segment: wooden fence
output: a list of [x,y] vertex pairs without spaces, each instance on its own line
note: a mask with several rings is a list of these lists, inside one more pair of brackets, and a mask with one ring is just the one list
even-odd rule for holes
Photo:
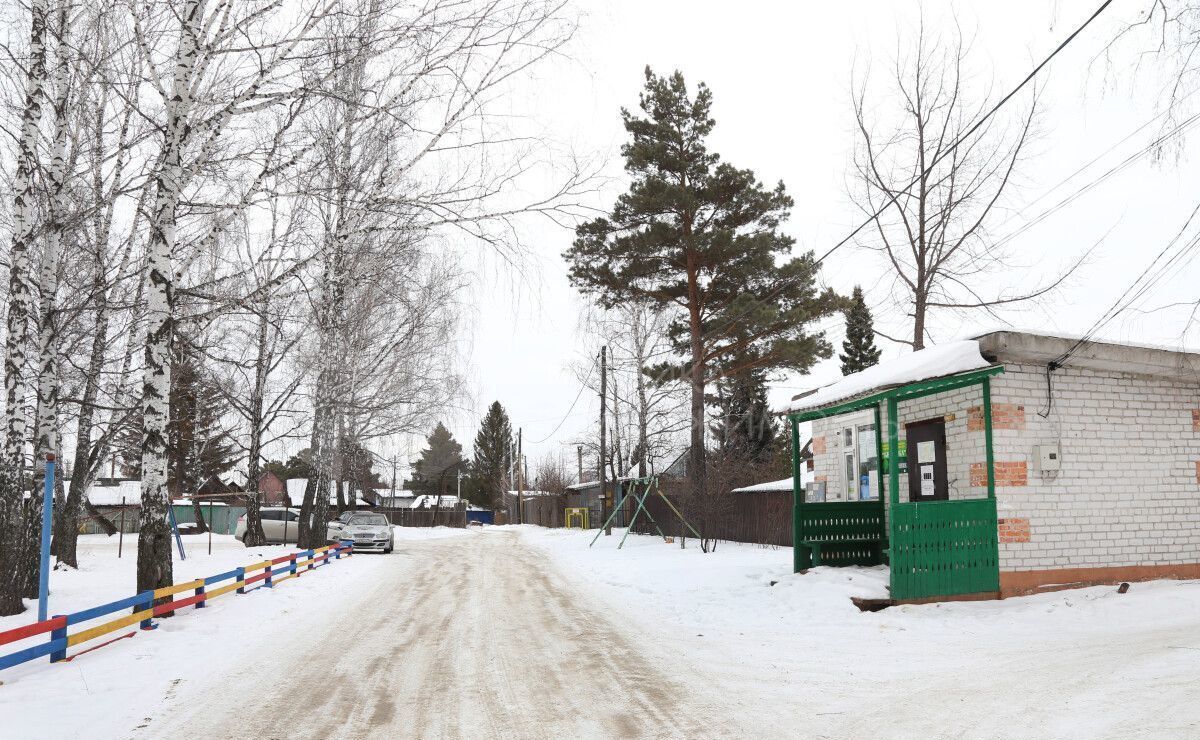
[[385,515],[391,524],[403,527],[420,527],[441,526],[462,528],[467,526],[466,506],[449,506],[436,510],[429,508],[412,509],[408,508],[380,508],[369,511]]
[[[783,491],[726,494],[729,498],[728,505],[723,508],[728,512],[710,523],[692,522],[704,535],[720,540],[792,547],[792,493]],[[676,516],[661,498],[653,496],[647,499],[646,508],[668,536],[684,536],[685,529]],[[644,513],[634,523],[633,531],[642,534],[657,534],[654,525]],[[677,497],[672,497],[672,503],[680,507],[684,502]]]

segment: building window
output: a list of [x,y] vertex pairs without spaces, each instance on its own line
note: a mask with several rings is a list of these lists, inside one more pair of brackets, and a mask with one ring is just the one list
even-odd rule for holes
[[876,453],[875,436],[875,428],[873,424],[857,426],[856,460],[857,464],[856,489],[851,499],[866,500],[878,498],[879,487],[878,480],[878,461]]
[[858,497],[856,495],[855,452],[852,448],[844,453],[845,469],[846,473],[845,478],[845,500],[854,500]]

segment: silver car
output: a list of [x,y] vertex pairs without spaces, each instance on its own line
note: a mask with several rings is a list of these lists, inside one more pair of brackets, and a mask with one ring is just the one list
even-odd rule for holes
[[394,534],[388,518],[381,514],[368,512],[344,512],[338,519],[330,522],[327,531],[327,538],[332,541],[352,540],[355,552],[376,551],[384,553],[391,553],[394,546]]

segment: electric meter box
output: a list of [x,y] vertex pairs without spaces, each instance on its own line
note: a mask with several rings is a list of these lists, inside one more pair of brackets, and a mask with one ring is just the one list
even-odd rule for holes
[[1034,459],[1039,471],[1044,472],[1055,472],[1060,470],[1061,466],[1061,459],[1059,446],[1054,443],[1034,446]]

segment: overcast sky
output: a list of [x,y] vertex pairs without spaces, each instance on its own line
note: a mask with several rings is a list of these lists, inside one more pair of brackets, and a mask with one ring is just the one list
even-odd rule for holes
[[[898,45],[911,40],[920,7],[916,2],[796,3],[607,0],[582,4],[583,20],[568,57],[550,61],[512,98],[512,111],[529,118],[558,146],[605,159],[609,178],[594,205],[607,208],[626,185],[617,151],[625,138],[619,115],[620,106],[635,107],[647,63],[660,73],[681,69],[690,85],[703,80],[713,89],[716,127],[709,145],[734,165],[753,169],[766,183],[782,180],[797,203],[785,230],[797,239],[797,249],[824,252],[855,226],[857,213],[848,195],[853,133],[849,91],[853,74],[882,73]],[[583,302],[568,284],[561,253],[572,241],[571,231],[532,222],[523,236],[532,256],[531,269],[521,277],[481,257],[473,260],[477,283],[471,294],[466,332],[472,399],[447,423],[468,451],[481,414],[491,401],[499,399],[524,433],[530,465],[543,454],[575,455],[568,443],[595,426],[596,398],[580,391],[570,366],[590,354],[595,343],[578,331]],[[1193,155],[1200,143],[1194,135],[1182,151],[1157,162],[1144,158],[1013,240],[1014,269],[994,277],[997,286],[1035,285],[1099,242],[1091,261],[1049,302],[1007,317],[1017,327],[1078,334],[1089,328],[1184,223],[1200,192]],[[1118,2],[1050,65],[1041,84],[1040,132],[1008,212],[993,231],[1004,236],[1146,145],[1162,128],[1151,120],[1160,112],[1158,84],[1146,75],[1135,84],[1127,72],[1137,60],[1130,45],[1111,63],[1102,56],[1104,45],[1148,3]],[[931,30],[951,35],[954,18],[974,38],[975,89],[995,99],[1013,86],[1091,13],[1100,2],[924,3],[925,23]],[[1100,335],[1119,340],[1198,346],[1196,325],[1188,326],[1196,269],[1188,264],[1165,281]],[[822,281],[844,293],[861,282],[881,328],[903,334],[904,318],[894,310],[877,256],[847,245],[823,264]],[[836,360],[820,364],[811,375],[783,378],[772,386],[775,402],[839,376]],[[982,318],[933,317],[934,341],[961,337],[998,323]],[[840,320],[824,322],[835,345],[842,339]],[[885,358],[906,350],[882,341]]]

